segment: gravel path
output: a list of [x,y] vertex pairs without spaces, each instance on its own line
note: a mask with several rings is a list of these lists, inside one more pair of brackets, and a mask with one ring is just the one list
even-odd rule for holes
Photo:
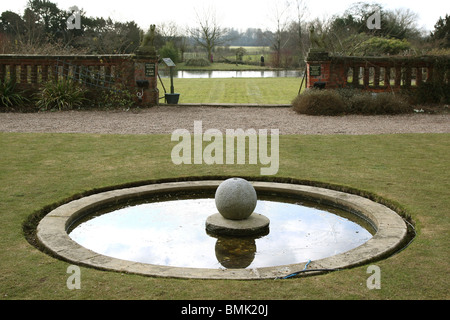
[[33,113],[0,113],[0,132],[44,132],[67,133],[150,134],[164,133],[169,134],[176,129],[184,128],[193,133],[194,121],[202,121],[203,131],[213,128],[219,130],[224,133],[226,129],[279,129],[281,134],[380,134],[403,133],[450,133],[450,114],[415,114],[388,116],[360,116],[356,115],[341,117],[311,116],[297,114],[291,108],[271,107],[240,107],[158,106],[148,109],[128,111],[76,111]]

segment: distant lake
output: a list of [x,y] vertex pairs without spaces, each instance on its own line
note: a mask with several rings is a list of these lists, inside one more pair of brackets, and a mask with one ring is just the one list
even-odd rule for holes
[[[174,72],[174,78],[259,78],[282,77],[302,77],[304,72],[297,70],[261,71],[205,71],[178,71]],[[159,73],[162,78],[166,78],[170,76],[169,71],[164,69],[159,71]]]

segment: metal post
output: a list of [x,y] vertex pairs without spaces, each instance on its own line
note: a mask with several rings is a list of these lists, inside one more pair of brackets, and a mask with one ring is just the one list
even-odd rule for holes
[[171,94],[175,93],[174,92],[173,79],[173,67],[170,67],[170,71],[171,85]]

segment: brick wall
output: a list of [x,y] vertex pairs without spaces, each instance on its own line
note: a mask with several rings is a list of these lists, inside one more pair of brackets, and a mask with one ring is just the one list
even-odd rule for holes
[[[0,55],[0,81],[14,81],[20,89],[36,90],[48,81],[56,81],[64,79],[71,79],[89,87],[93,87],[108,90],[125,87],[133,92],[140,92],[143,94],[140,101],[148,105],[157,105],[159,102],[159,96],[157,86],[157,64],[158,60],[156,55],[143,57],[132,55],[66,55],[54,56],[32,55],[17,55],[8,54],[4,55]],[[147,80],[150,85],[146,88],[138,88],[136,80]],[[150,64],[155,72],[148,76],[141,69],[145,68],[146,64]]]
[[307,88],[311,88],[321,84],[330,89],[349,87],[354,87],[376,92],[391,91],[396,91],[402,88],[416,88],[425,82],[435,81],[439,82],[449,83],[450,79],[450,56],[396,57],[360,57],[340,56],[334,57],[325,52],[315,51],[311,50],[307,59]]

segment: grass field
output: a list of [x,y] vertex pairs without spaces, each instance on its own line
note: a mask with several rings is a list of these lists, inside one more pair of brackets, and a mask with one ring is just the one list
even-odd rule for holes
[[[226,49],[222,47],[217,47],[215,54],[214,52],[215,62],[208,68],[213,68],[216,70],[227,70],[230,68],[236,68],[236,65],[217,62],[217,60],[223,60],[224,57],[230,61],[236,61],[236,49],[242,48],[246,51],[241,60],[246,63],[257,64],[252,66],[246,65],[239,65],[238,68],[252,68],[250,69],[261,68],[257,65],[259,65],[261,54],[268,58],[272,51],[269,46],[231,46]],[[184,59],[185,61],[191,58],[196,58],[204,56],[206,58],[207,54],[204,52],[199,52],[195,53],[184,53]],[[183,63],[177,63],[177,68],[185,68]]]
[[374,263],[381,268],[381,289],[369,290],[366,286],[367,266],[311,277],[282,280],[242,281],[164,279],[81,268],[81,290],[69,290],[66,285],[68,263],[52,258],[29,244],[24,237],[22,225],[33,212],[87,190],[138,181],[166,178],[213,175],[246,176],[259,176],[259,166],[251,165],[190,165],[176,166],[171,162],[170,151],[176,143],[170,141],[170,135],[35,134],[20,133],[0,133],[0,240],[2,248],[0,255],[0,299],[276,299],[449,299],[449,240],[450,174],[448,168],[450,153],[450,134],[412,134],[349,136],[344,135],[322,136],[305,136],[297,135],[280,137],[280,169],[277,176],[322,182],[359,189],[372,193],[402,208],[415,221],[418,235],[408,248],[393,256]]
[[[290,104],[297,95],[301,84],[301,78],[222,78],[200,79],[182,79],[174,78],[174,84],[175,92],[180,94],[180,98],[179,103],[213,103],[274,104]],[[168,93],[170,93],[170,78],[161,78]],[[160,95],[163,96],[164,92],[162,86],[159,85]]]

